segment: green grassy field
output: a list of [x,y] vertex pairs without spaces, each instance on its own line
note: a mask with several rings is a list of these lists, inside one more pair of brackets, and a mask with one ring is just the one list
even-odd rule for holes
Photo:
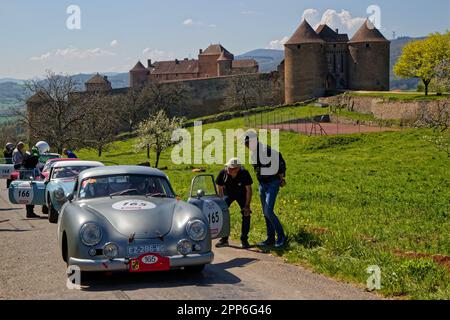
[[[424,130],[412,129],[394,132],[337,136],[308,137],[289,132],[281,132],[281,150],[287,162],[288,168],[287,176],[288,184],[280,193],[276,209],[289,236],[289,244],[284,250],[270,250],[274,254],[281,256],[288,262],[302,265],[327,275],[364,286],[369,275],[366,271],[368,266],[377,265],[381,268],[381,293],[387,296],[421,299],[450,299],[450,273],[448,268],[433,261],[432,255],[450,256],[450,159],[422,138],[430,132]],[[81,150],[76,153],[80,158],[125,164],[135,164],[147,161],[145,151],[135,153],[132,140],[117,142],[99,159],[95,151]],[[172,165],[169,150],[163,154],[159,167],[167,167],[166,171],[177,193],[186,200],[191,179],[195,176],[190,165]],[[253,215],[250,242],[265,240],[265,225],[257,195],[257,185],[254,189]],[[323,108],[292,108],[281,111],[288,117],[302,117],[325,113]],[[205,125],[204,129],[215,128],[221,130],[245,127],[245,120],[241,118]],[[232,206],[232,237],[239,240],[240,224],[240,214],[237,205]],[[205,165],[206,172],[217,175],[222,165]],[[423,258],[410,257],[416,253],[425,254]]]
[[357,96],[378,97],[383,98],[391,100],[418,100],[416,101],[425,100],[433,100],[448,99],[450,98],[450,94],[437,95],[436,93],[430,93],[426,97],[424,93],[414,92],[349,92],[348,94],[352,96]]

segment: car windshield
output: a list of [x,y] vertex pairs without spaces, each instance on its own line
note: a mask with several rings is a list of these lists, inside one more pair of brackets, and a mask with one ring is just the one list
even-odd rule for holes
[[53,171],[52,175],[52,179],[58,179],[73,178],[79,175],[79,173],[83,171],[94,167],[92,166],[67,166],[69,167],[64,167],[54,168]]
[[113,175],[109,176],[93,177],[85,179],[81,182],[79,194],[79,199],[89,199],[105,197],[137,195],[151,197],[168,197],[172,198],[175,196],[167,179],[159,176],[141,175],[126,175]]

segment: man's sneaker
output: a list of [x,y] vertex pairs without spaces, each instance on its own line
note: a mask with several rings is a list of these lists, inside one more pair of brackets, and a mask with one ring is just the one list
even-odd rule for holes
[[251,246],[248,241],[242,241],[241,244],[242,242],[241,247],[243,249],[247,249],[251,248]]
[[272,246],[276,243],[275,242],[274,240],[270,240],[268,239],[264,241],[256,244],[258,245],[256,246],[261,247]]
[[33,212],[34,213],[27,214],[26,217],[28,219],[34,219],[39,218],[41,217],[37,215]]
[[278,239],[275,245],[276,248],[281,248],[285,246],[286,244],[286,237],[281,237],[283,238]]
[[222,239],[214,246],[217,248],[229,247],[229,243],[228,240],[222,240]]

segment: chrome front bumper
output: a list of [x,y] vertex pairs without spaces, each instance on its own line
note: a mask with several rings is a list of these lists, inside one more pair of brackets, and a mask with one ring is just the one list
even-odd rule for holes
[[[100,259],[102,260],[85,259],[69,258],[69,266],[77,267],[82,271],[95,272],[106,271],[129,271],[129,259],[120,258],[116,259]],[[183,267],[199,265],[210,264],[214,260],[214,255],[211,251],[210,253],[200,254],[193,254],[186,256],[179,255],[173,256],[168,257],[170,261],[170,268],[172,269]]]

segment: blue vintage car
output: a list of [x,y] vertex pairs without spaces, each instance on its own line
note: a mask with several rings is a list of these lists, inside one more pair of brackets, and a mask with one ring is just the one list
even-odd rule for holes
[[62,206],[67,200],[65,195],[72,193],[76,179],[80,172],[89,169],[97,167],[103,167],[103,163],[92,161],[61,161],[53,164],[50,170],[48,177],[45,181],[28,180],[26,181],[20,180],[12,182],[9,191],[9,196],[10,202],[14,204],[37,205],[41,205],[45,208],[43,211],[48,213],[48,218],[51,223],[57,223],[58,219],[58,213]]

